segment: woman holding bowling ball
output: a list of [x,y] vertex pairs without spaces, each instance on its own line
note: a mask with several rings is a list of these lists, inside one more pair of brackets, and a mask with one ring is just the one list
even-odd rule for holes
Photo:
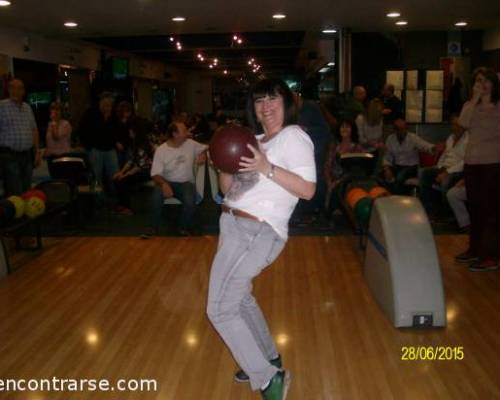
[[290,373],[282,368],[281,359],[261,310],[252,294],[252,280],[276,259],[283,249],[288,238],[288,221],[299,199],[311,199],[315,192],[316,170],[314,162],[314,148],[309,136],[296,123],[296,112],[292,93],[283,81],[276,79],[264,79],[255,84],[248,96],[247,113],[250,126],[257,132],[258,148],[248,145],[253,157],[241,157],[239,173],[234,175],[221,172],[219,178],[220,188],[225,195],[220,222],[220,233],[218,249],[213,262],[210,276],[207,311],[209,319],[228,347],[241,369],[235,376],[237,382],[250,382],[252,390],[260,390],[264,400],[283,400],[286,396],[290,380]]

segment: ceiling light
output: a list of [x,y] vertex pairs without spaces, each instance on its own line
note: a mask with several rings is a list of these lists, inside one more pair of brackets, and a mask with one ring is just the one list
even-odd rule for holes
[[461,27],[466,26],[469,24],[465,21],[458,21],[460,22],[456,22],[455,25],[456,26]]
[[279,14],[274,14],[272,17],[272,18],[277,19],[283,19],[287,17],[285,16],[287,15],[283,14],[277,13]]
[[182,22],[186,20],[186,18],[185,17],[177,16],[179,17],[174,17],[173,16],[172,21],[177,22]]
[[197,56],[200,60],[202,57],[201,53],[198,53]]
[[400,17],[401,14],[398,12],[389,12],[389,13],[385,15],[390,18],[395,18]]
[[324,67],[320,69],[319,72],[320,73],[325,73],[329,71],[329,68],[328,67]]
[[233,38],[234,41],[237,41],[238,40],[238,36],[234,35]]
[[77,27],[78,25],[77,23],[72,21],[67,21],[69,22],[65,22],[64,25],[65,27],[72,28]]
[[210,69],[213,69],[214,67],[211,63],[209,66]]
[[324,29],[322,32],[326,34],[332,34],[337,32],[337,30],[333,29]]
[[218,63],[218,59],[216,58],[214,58],[213,63],[216,64]]
[[11,2],[6,0],[1,0],[0,2],[0,6],[3,7],[11,5]]
[[326,65],[331,66],[335,66],[335,62],[330,62]]
[[242,44],[242,39],[238,39],[237,42],[238,44]]
[[175,40],[174,37],[171,36],[169,39],[171,43],[172,42]]
[[204,61],[204,57],[202,55],[200,58],[200,61]]
[[395,24],[399,26],[403,26],[408,24],[408,22],[406,21],[397,21]]
[[225,70],[224,69],[223,74],[227,75],[229,73],[227,72],[229,71]]

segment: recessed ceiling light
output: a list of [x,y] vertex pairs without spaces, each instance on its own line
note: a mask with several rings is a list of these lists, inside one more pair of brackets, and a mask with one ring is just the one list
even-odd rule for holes
[[6,0],[0,0],[0,6],[3,7],[11,5],[11,2]]
[[407,25],[409,23],[406,21],[398,21],[394,24],[401,26]]
[[401,14],[398,12],[389,12],[389,13],[385,15],[390,18],[395,18],[400,17]]
[[322,30],[322,33],[328,34],[332,34],[337,32],[337,30],[333,29],[326,29]]
[[178,22],[182,22],[186,20],[186,18],[185,17],[177,16],[179,17],[174,17],[173,16],[172,21]]
[[285,14],[277,13],[278,14],[274,14],[272,17],[272,18],[277,19],[282,19],[286,18],[286,15]]
[[67,21],[69,22],[65,22],[64,25],[65,27],[72,28],[77,27],[78,25],[77,23],[72,21]]
[[466,26],[469,24],[465,21],[458,21],[460,22],[456,22],[455,25],[455,26],[464,27],[462,26]]

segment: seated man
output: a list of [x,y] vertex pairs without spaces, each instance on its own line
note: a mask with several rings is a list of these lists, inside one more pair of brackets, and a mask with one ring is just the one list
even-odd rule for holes
[[438,212],[438,208],[436,204],[433,200],[433,185],[438,184],[442,198],[442,204],[446,204],[446,196],[449,189],[462,177],[463,171],[465,152],[468,140],[468,135],[458,123],[458,116],[451,116],[451,134],[447,139],[445,149],[436,166],[429,167],[421,169],[419,175],[419,194],[423,205],[430,216],[436,216]]
[[413,133],[408,133],[406,121],[401,118],[397,118],[394,122],[395,133],[391,134],[386,141],[386,150],[383,162],[383,177],[390,191],[394,194],[407,194],[409,189],[405,184],[406,180],[417,176],[419,163],[419,151],[434,152],[436,147],[432,144],[427,142]]
[[204,163],[206,159],[206,145],[201,144],[189,138],[190,133],[183,122],[172,122],[167,129],[167,141],[158,147],[155,151],[151,171],[151,176],[155,184],[152,198],[150,227],[141,237],[148,239],[158,233],[164,199],[175,197],[182,203],[182,212],[180,217],[179,230],[180,235],[189,235],[193,226],[195,209],[196,193],[194,171],[194,163]]
[[449,204],[452,209],[456,219],[460,233],[464,233],[470,231],[470,216],[468,210],[466,206],[467,197],[464,179],[460,179],[447,193],[447,197]]

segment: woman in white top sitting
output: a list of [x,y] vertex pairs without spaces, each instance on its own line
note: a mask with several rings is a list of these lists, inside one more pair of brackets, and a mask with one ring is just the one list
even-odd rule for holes
[[62,108],[61,104],[57,102],[53,102],[50,106],[50,121],[48,125],[46,137],[46,151],[45,156],[47,157],[60,155],[71,151],[71,138],[72,128],[70,122],[61,118],[62,112]]
[[365,112],[361,114],[359,114],[355,121],[358,129],[359,141],[365,150],[365,151],[372,152],[383,147],[384,142],[383,137],[383,104],[381,100],[377,98],[370,101]]

